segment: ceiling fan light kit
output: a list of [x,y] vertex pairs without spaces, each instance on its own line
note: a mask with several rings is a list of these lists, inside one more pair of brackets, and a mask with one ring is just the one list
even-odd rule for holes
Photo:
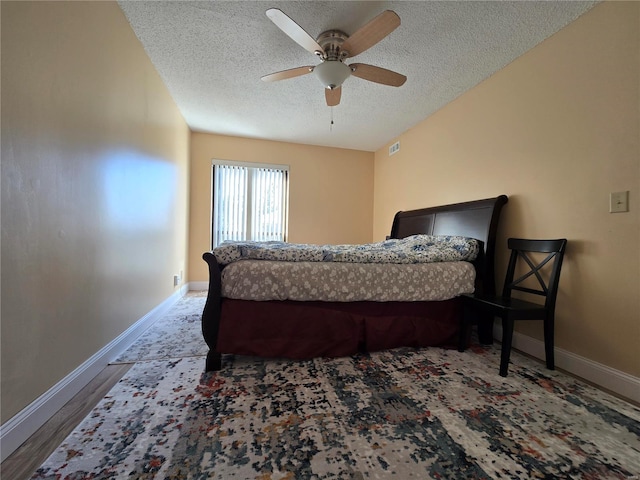
[[345,64],[337,60],[327,60],[318,65],[313,69],[316,76],[325,88],[332,90],[341,86],[344,81],[351,75],[351,69]]
[[268,9],[266,14],[281,30],[301,46],[321,59],[321,63],[314,67],[300,67],[273,73],[262,77],[263,81],[271,82],[291,78],[313,72],[325,88],[325,98],[328,106],[334,106],[339,104],[341,96],[341,85],[351,74],[362,79],[380,84],[398,87],[405,83],[406,79],[404,75],[376,66],[365,64],[357,64],[347,65],[343,61],[348,58],[358,55],[382,40],[400,25],[400,17],[394,12],[387,9],[350,36],[339,30],[329,30],[321,33],[315,40],[294,21],[279,9]]

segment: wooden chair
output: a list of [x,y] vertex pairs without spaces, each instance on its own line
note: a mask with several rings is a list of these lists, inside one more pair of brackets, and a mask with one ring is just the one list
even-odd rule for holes
[[[461,296],[466,314],[462,316],[458,350],[462,352],[466,347],[470,323],[468,313],[472,311],[482,314],[500,317],[502,321],[502,338],[500,376],[507,376],[515,320],[543,320],[546,363],[547,368],[554,370],[554,315],[561,267],[567,243],[567,239],[549,240],[535,240],[510,238],[507,245],[511,251],[502,296],[468,295]],[[544,305],[512,297],[513,290],[539,295],[545,298]],[[526,279],[536,279],[538,284],[531,289]],[[540,262],[535,258],[536,254],[548,254]],[[542,268],[551,263],[549,267],[543,273]],[[520,274],[523,264],[527,271]],[[513,278],[518,271],[518,278]]]

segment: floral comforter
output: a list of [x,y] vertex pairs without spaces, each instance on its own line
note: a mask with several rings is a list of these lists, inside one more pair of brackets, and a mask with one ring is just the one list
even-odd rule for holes
[[226,242],[212,251],[220,265],[226,265],[242,259],[283,261],[292,262],[331,262],[408,264],[462,261],[472,261],[478,256],[480,245],[476,239],[458,236],[413,235],[402,239],[391,239],[375,243],[356,245],[323,245],[297,244],[282,242]]

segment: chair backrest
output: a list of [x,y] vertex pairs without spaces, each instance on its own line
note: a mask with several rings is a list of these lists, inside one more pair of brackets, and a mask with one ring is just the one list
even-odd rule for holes
[[[545,297],[545,308],[552,310],[555,306],[561,267],[567,243],[567,239],[547,240],[539,240],[508,238],[508,247],[511,251],[503,291],[503,297],[510,297],[513,290],[539,295]],[[539,288],[531,288],[525,285],[525,281],[532,277],[537,280]],[[525,263],[526,271],[514,279],[517,266]],[[549,274],[542,275],[542,268],[551,262],[551,269]],[[536,259],[533,254],[548,254],[542,259]]]

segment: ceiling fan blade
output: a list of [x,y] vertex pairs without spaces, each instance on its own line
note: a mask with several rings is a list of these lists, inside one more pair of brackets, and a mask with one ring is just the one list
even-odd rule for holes
[[277,81],[296,77],[304,75],[309,73],[313,71],[314,67],[312,66],[304,66],[277,72],[261,77],[261,80],[268,82]]
[[407,78],[407,77],[396,72],[379,67],[366,64],[357,63],[349,65],[352,71],[352,75],[366,80],[381,84],[398,87],[404,84]]
[[297,43],[310,52],[319,55],[323,55],[323,49],[303,28],[279,9],[272,8],[266,11],[266,14],[280,29]]
[[401,22],[399,16],[394,12],[390,10],[386,10],[358,30],[346,40],[342,46],[342,51],[346,50],[348,53],[347,57],[353,57],[365,51],[383,39],[399,26]]
[[325,88],[325,97],[327,106],[335,106],[340,103],[341,95],[341,87],[337,87],[332,89]]

